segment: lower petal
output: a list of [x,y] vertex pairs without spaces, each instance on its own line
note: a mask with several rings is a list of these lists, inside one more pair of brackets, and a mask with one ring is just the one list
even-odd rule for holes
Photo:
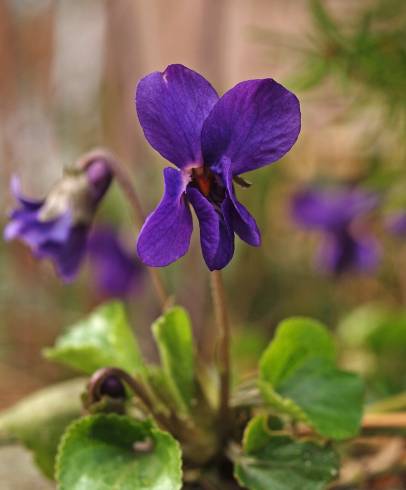
[[366,271],[373,271],[377,266],[379,261],[380,255],[380,251],[379,246],[377,241],[372,238],[364,238],[358,242],[356,257],[356,262],[359,269]]
[[50,241],[41,245],[37,251],[37,256],[40,258],[48,258],[53,261],[58,274],[65,282],[69,282],[73,280],[77,274],[85,254],[86,250],[86,244],[88,232],[88,227],[82,225],[71,228],[69,236],[64,243]]
[[101,294],[107,297],[125,297],[131,292],[136,290],[142,283],[144,268],[138,259],[127,251],[122,244],[116,231],[109,227],[104,226],[97,229],[92,232],[88,240],[87,247],[89,258],[96,284]]
[[203,256],[207,265],[210,270],[219,270],[225,267],[230,261],[234,253],[234,232],[224,217],[216,211],[212,204],[195,188],[189,188],[187,192],[188,197],[195,211],[199,221],[200,229],[200,238]]
[[38,212],[24,209],[20,209],[13,212],[10,217],[10,221],[5,227],[3,235],[5,240],[19,239],[23,241],[34,250],[39,247],[44,243],[49,242],[62,243],[68,239],[71,227],[71,217],[69,213],[65,213],[59,217],[51,221],[40,221],[38,218]]
[[234,191],[232,178],[231,163],[230,159],[223,159],[221,166],[224,180],[229,198],[225,202],[225,208],[229,219],[236,234],[243,240],[250,245],[255,246],[259,246],[261,243],[261,235],[255,220],[249,212],[237,199]]
[[342,234],[329,236],[323,244],[320,250],[319,259],[320,265],[324,268],[336,274],[340,274],[348,271],[355,270],[367,272],[373,270],[377,265],[379,257],[379,251],[376,241],[370,238],[355,238],[347,234]]
[[137,252],[142,262],[148,266],[157,267],[165,266],[175,261],[184,255],[189,248],[191,235],[193,228],[192,216],[187,202],[185,198],[185,189],[187,184],[181,172],[173,168],[164,168],[165,191],[162,199],[158,206],[147,218],[141,230],[137,244]]

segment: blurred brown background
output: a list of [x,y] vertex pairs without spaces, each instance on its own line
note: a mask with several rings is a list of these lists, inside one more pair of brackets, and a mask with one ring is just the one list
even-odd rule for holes
[[[297,31],[306,27],[305,2],[234,1],[202,0],[123,0],[45,1],[0,0],[0,21],[0,206],[4,211],[13,205],[7,189],[11,173],[20,174],[26,194],[42,196],[60,174],[64,165],[69,164],[83,152],[97,145],[109,146],[130,167],[148,210],[153,207],[160,193],[162,159],[152,151],[143,139],[134,109],[133,94],[138,79],[151,71],[162,70],[170,63],[182,63],[202,73],[221,91],[243,79],[270,76],[281,78],[290,63],[284,56],[270,58],[255,32],[258,27],[266,28],[271,24],[281,30]],[[0,407],[9,405],[24,394],[60,374],[41,360],[40,351],[44,345],[49,345],[62,326],[77,316],[93,302],[84,288],[60,285],[48,263],[37,265],[26,248],[18,243],[1,247],[0,312],[1,316]],[[197,250],[192,258],[203,276],[204,272]],[[129,225],[129,246],[135,243]]]
[[[296,70],[312,29],[308,3],[303,0],[64,0],[0,0],[0,204],[5,222],[6,212],[13,205],[8,189],[10,174],[20,175],[26,194],[42,196],[60,174],[63,167],[94,146],[109,146],[130,169],[147,212],[153,208],[161,195],[163,159],[149,147],[143,138],[133,104],[134,89],[139,78],[153,70],[163,70],[169,63],[182,63],[202,73],[222,93],[240,80],[270,76],[288,84],[289,74]],[[298,143],[283,163],[260,171],[253,178],[254,186],[241,198],[260,213],[259,220],[265,241],[260,251],[238,244],[237,257],[227,272],[232,315],[237,318],[236,327],[257,327],[258,337],[252,344],[263,346],[280,317],[295,314],[311,314],[333,325],[344,311],[363,302],[381,298],[396,302],[396,293],[373,277],[344,279],[337,283],[328,278],[319,277],[312,267],[312,255],[316,241],[307,239],[293,227],[288,217],[286,197],[300,183],[322,176],[337,179],[351,179],[363,173],[365,159],[359,144],[359,135],[370,126],[374,110],[343,124],[340,117],[348,102],[334,87],[327,85],[323,90],[300,97],[303,111],[302,133]],[[53,380],[72,375],[41,360],[41,348],[51,344],[62,328],[79,318],[100,300],[94,293],[86,270],[75,285],[62,286],[48,263],[36,263],[23,244],[0,244],[0,407],[8,406],[25,394]],[[195,233],[195,246],[187,256],[163,272],[169,287],[176,292],[177,300],[189,308],[204,351],[211,353],[213,334],[205,268],[202,263]],[[119,222],[130,247],[134,248],[136,235],[129,208],[115,188],[101,213],[102,219]],[[148,350],[148,324],[159,313],[148,284],[142,295],[131,302],[135,326]],[[366,2],[333,0],[325,3],[340,16],[349,17]]]

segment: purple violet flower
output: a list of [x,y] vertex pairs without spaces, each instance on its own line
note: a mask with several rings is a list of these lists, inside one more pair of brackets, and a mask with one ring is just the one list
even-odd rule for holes
[[144,267],[140,262],[135,255],[130,254],[123,246],[116,233],[111,227],[102,226],[92,231],[89,237],[88,244],[88,256],[98,289],[103,296],[114,298],[124,298],[131,292],[136,290],[140,287],[144,273]]
[[271,78],[243,81],[219,98],[213,87],[200,75],[182,65],[170,65],[163,73],[155,72],[142,79],[136,88],[136,105],[138,116],[146,138],[153,148],[178,168],[164,168],[165,191],[161,201],[145,222],[138,239],[137,249],[139,256],[144,263],[152,267],[166,266],[183,256],[189,248],[193,225],[190,204],[194,209],[200,224],[200,239],[204,260],[210,270],[222,269],[228,264],[234,254],[234,233],[250,245],[259,247],[261,239],[257,224],[246,208],[237,200],[233,182],[245,184],[239,175],[275,162],[288,152],[295,142],[300,132],[300,109],[299,102],[295,95]]
[[75,168],[66,170],[63,176],[54,186],[46,198],[42,200],[31,200],[22,196],[18,178],[14,176],[11,182],[11,190],[19,205],[10,215],[10,220],[4,231],[4,239],[9,240],[18,238],[24,242],[30,247],[37,258],[49,258],[54,264],[59,275],[66,281],[70,281],[75,277],[85,253],[87,237],[97,206],[107,190],[112,179],[112,173],[107,164],[101,159],[93,159],[88,162],[84,168]]
[[368,193],[355,189],[323,189],[311,188],[298,192],[292,199],[292,215],[297,224],[306,229],[316,229],[324,232],[324,240],[319,252],[318,261],[322,268],[337,274],[350,270],[370,271],[378,264],[379,250],[376,239],[365,233],[365,229],[359,226],[360,220],[373,210],[378,204],[377,196],[372,193]]
[[399,238],[406,237],[406,212],[399,212],[393,213],[387,216],[385,220],[385,224],[388,231]]

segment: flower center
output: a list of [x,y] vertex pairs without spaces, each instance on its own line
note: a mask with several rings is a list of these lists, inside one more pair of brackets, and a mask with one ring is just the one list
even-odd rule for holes
[[206,167],[202,166],[198,167],[192,168],[191,173],[191,180],[190,185],[197,187],[204,196],[211,202],[216,205],[220,205],[224,199],[225,195],[225,189],[224,185],[220,176]]

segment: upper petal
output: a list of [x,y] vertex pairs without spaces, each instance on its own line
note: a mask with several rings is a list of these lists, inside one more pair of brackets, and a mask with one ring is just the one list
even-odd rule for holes
[[164,168],[165,191],[163,198],[157,207],[147,218],[141,230],[137,244],[137,251],[141,261],[147,265],[154,267],[160,267],[168,265],[183,256],[188,251],[193,226],[191,213],[186,199],[185,192],[187,182],[181,172],[173,168]]
[[231,163],[229,159],[223,159],[222,165],[223,171],[223,176],[229,199],[226,199],[224,203],[225,212],[228,214],[228,218],[231,223],[233,229],[240,238],[252,246],[259,246],[261,242],[261,235],[255,220],[249,212],[237,199],[234,189],[232,178],[232,174]]
[[158,151],[162,156],[181,168],[185,165],[201,161],[201,132],[203,123],[214,105],[218,99],[217,93],[207,80],[194,71],[182,65],[177,64],[168,66],[164,72],[154,72],[142,79],[138,84],[136,91],[136,107],[140,123],[142,127],[146,138],[154,149]]
[[202,150],[205,163],[209,165],[216,165],[223,156],[230,158],[232,165],[232,174],[237,175],[267,165],[279,159],[293,146],[300,132],[301,119],[299,101],[295,95],[272,79],[251,80],[240,83],[223,95],[214,107],[203,126],[202,135]]
[[297,223],[306,228],[315,228],[324,229],[328,231],[338,231],[348,226],[352,220],[369,212],[377,206],[378,202],[377,196],[374,194],[355,189],[347,189],[337,188],[329,189],[307,188],[295,194],[292,201],[292,214]]
[[32,210],[33,211],[39,209],[43,204],[45,200],[34,199],[28,198],[22,195],[21,187],[21,183],[19,178],[17,175],[13,175],[10,182],[10,188],[12,194],[15,198],[22,206],[28,210]]
[[234,232],[224,217],[224,215],[217,212],[211,203],[195,188],[190,187],[187,191],[188,198],[193,206],[199,221],[200,231],[200,239],[203,256],[207,265],[210,270],[219,270],[225,267],[230,261],[234,253]]

